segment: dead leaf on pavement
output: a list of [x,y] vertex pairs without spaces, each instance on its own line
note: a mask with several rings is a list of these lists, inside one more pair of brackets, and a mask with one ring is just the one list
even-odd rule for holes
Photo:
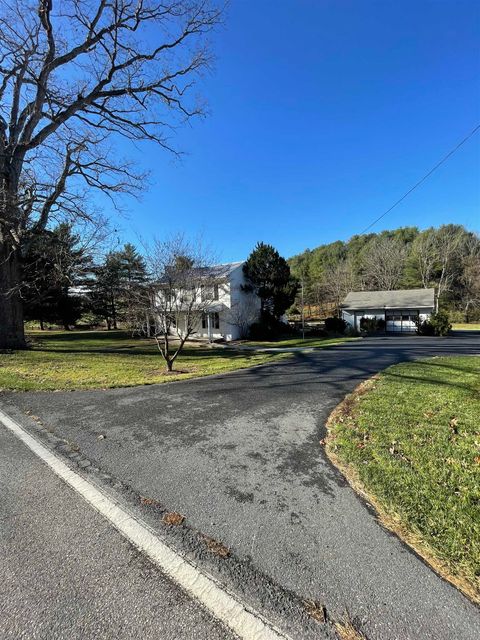
[[220,557],[225,558],[230,555],[230,549],[215,539],[205,535],[202,536],[202,537],[209,551]]
[[166,512],[163,514],[162,521],[165,524],[175,526],[181,525],[185,521],[185,516],[177,512],[173,511],[174,512]]
[[306,600],[302,602],[308,615],[318,623],[325,623],[327,619],[327,614],[326,607],[320,603],[313,600]]
[[142,496],[140,496],[140,501],[142,505],[147,506],[158,506],[159,504],[159,502],[157,500],[150,498]]

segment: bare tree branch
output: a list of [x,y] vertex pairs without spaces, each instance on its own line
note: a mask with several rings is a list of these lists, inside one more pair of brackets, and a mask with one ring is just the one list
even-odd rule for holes
[[[109,142],[120,136],[129,140],[154,142],[168,151],[176,152],[168,136],[184,121],[205,114],[194,95],[195,79],[209,67],[211,59],[206,46],[206,36],[220,22],[221,10],[212,0],[4,0],[0,9],[0,295],[17,288],[20,275],[16,254],[29,234],[46,229],[53,218],[86,219],[85,197],[89,190],[95,189],[113,198],[118,193],[135,193],[143,186],[144,176],[119,156]],[[15,332],[23,335],[20,307],[17,300],[16,309],[0,304],[0,325],[16,326]],[[0,348],[8,341],[0,332]]]

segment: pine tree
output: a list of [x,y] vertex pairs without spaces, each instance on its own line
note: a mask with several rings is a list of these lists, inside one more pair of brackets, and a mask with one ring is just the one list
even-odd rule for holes
[[294,301],[298,286],[298,281],[292,277],[288,263],[273,246],[259,242],[243,266],[244,275],[247,281],[244,289],[255,292],[261,300],[261,309],[262,315],[269,315],[278,320]]
[[81,244],[79,237],[68,223],[62,223],[45,233],[34,237],[29,244],[23,263],[24,284],[23,297],[24,314],[27,319],[39,321],[42,330],[45,322],[57,323],[68,329],[81,317],[85,301],[75,290],[85,284],[85,278],[91,267],[91,257]]

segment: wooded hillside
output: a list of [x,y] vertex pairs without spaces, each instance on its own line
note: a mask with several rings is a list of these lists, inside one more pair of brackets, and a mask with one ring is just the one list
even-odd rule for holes
[[471,321],[480,319],[480,236],[459,225],[450,224],[421,231],[416,227],[404,227],[375,234],[355,235],[348,242],[338,241],[317,247],[292,257],[289,261],[292,272],[304,285],[305,304],[317,308],[320,315],[328,315],[327,310],[337,309],[346,293],[353,290],[388,290],[401,288],[436,287],[440,298],[440,305],[449,311],[453,319],[460,321]]

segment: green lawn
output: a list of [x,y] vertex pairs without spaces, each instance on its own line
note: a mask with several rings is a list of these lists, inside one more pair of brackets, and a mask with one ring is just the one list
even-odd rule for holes
[[467,330],[480,331],[480,323],[453,323],[452,325],[452,329],[455,330]]
[[198,345],[188,345],[176,360],[174,373],[166,374],[164,362],[153,340],[133,338],[124,332],[90,331],[42,331],[28,333],[32,346],[31,350],[0,354],[0,390],[63,390],[105,388],[160,383],[226,372],[281,359],[281,354],[237,352]]
[[351,337],[319,338],[306,338],[304,339],[296,337],[294,338],[282,339],[274,341],[248,341],[241,343],[250,346],[270,348],[280,347],[284,348],[291,347],[297,347],[320,348],[345,343],[345,342],[358,340],[361,338]]
[[358,489],[364,490],[386,519],[387,524],[397,531],[438,569],[473,598],[480,602],[480,356],[465,357],[438,357],[391,367],[346,400],[330,418],[327,451]]

